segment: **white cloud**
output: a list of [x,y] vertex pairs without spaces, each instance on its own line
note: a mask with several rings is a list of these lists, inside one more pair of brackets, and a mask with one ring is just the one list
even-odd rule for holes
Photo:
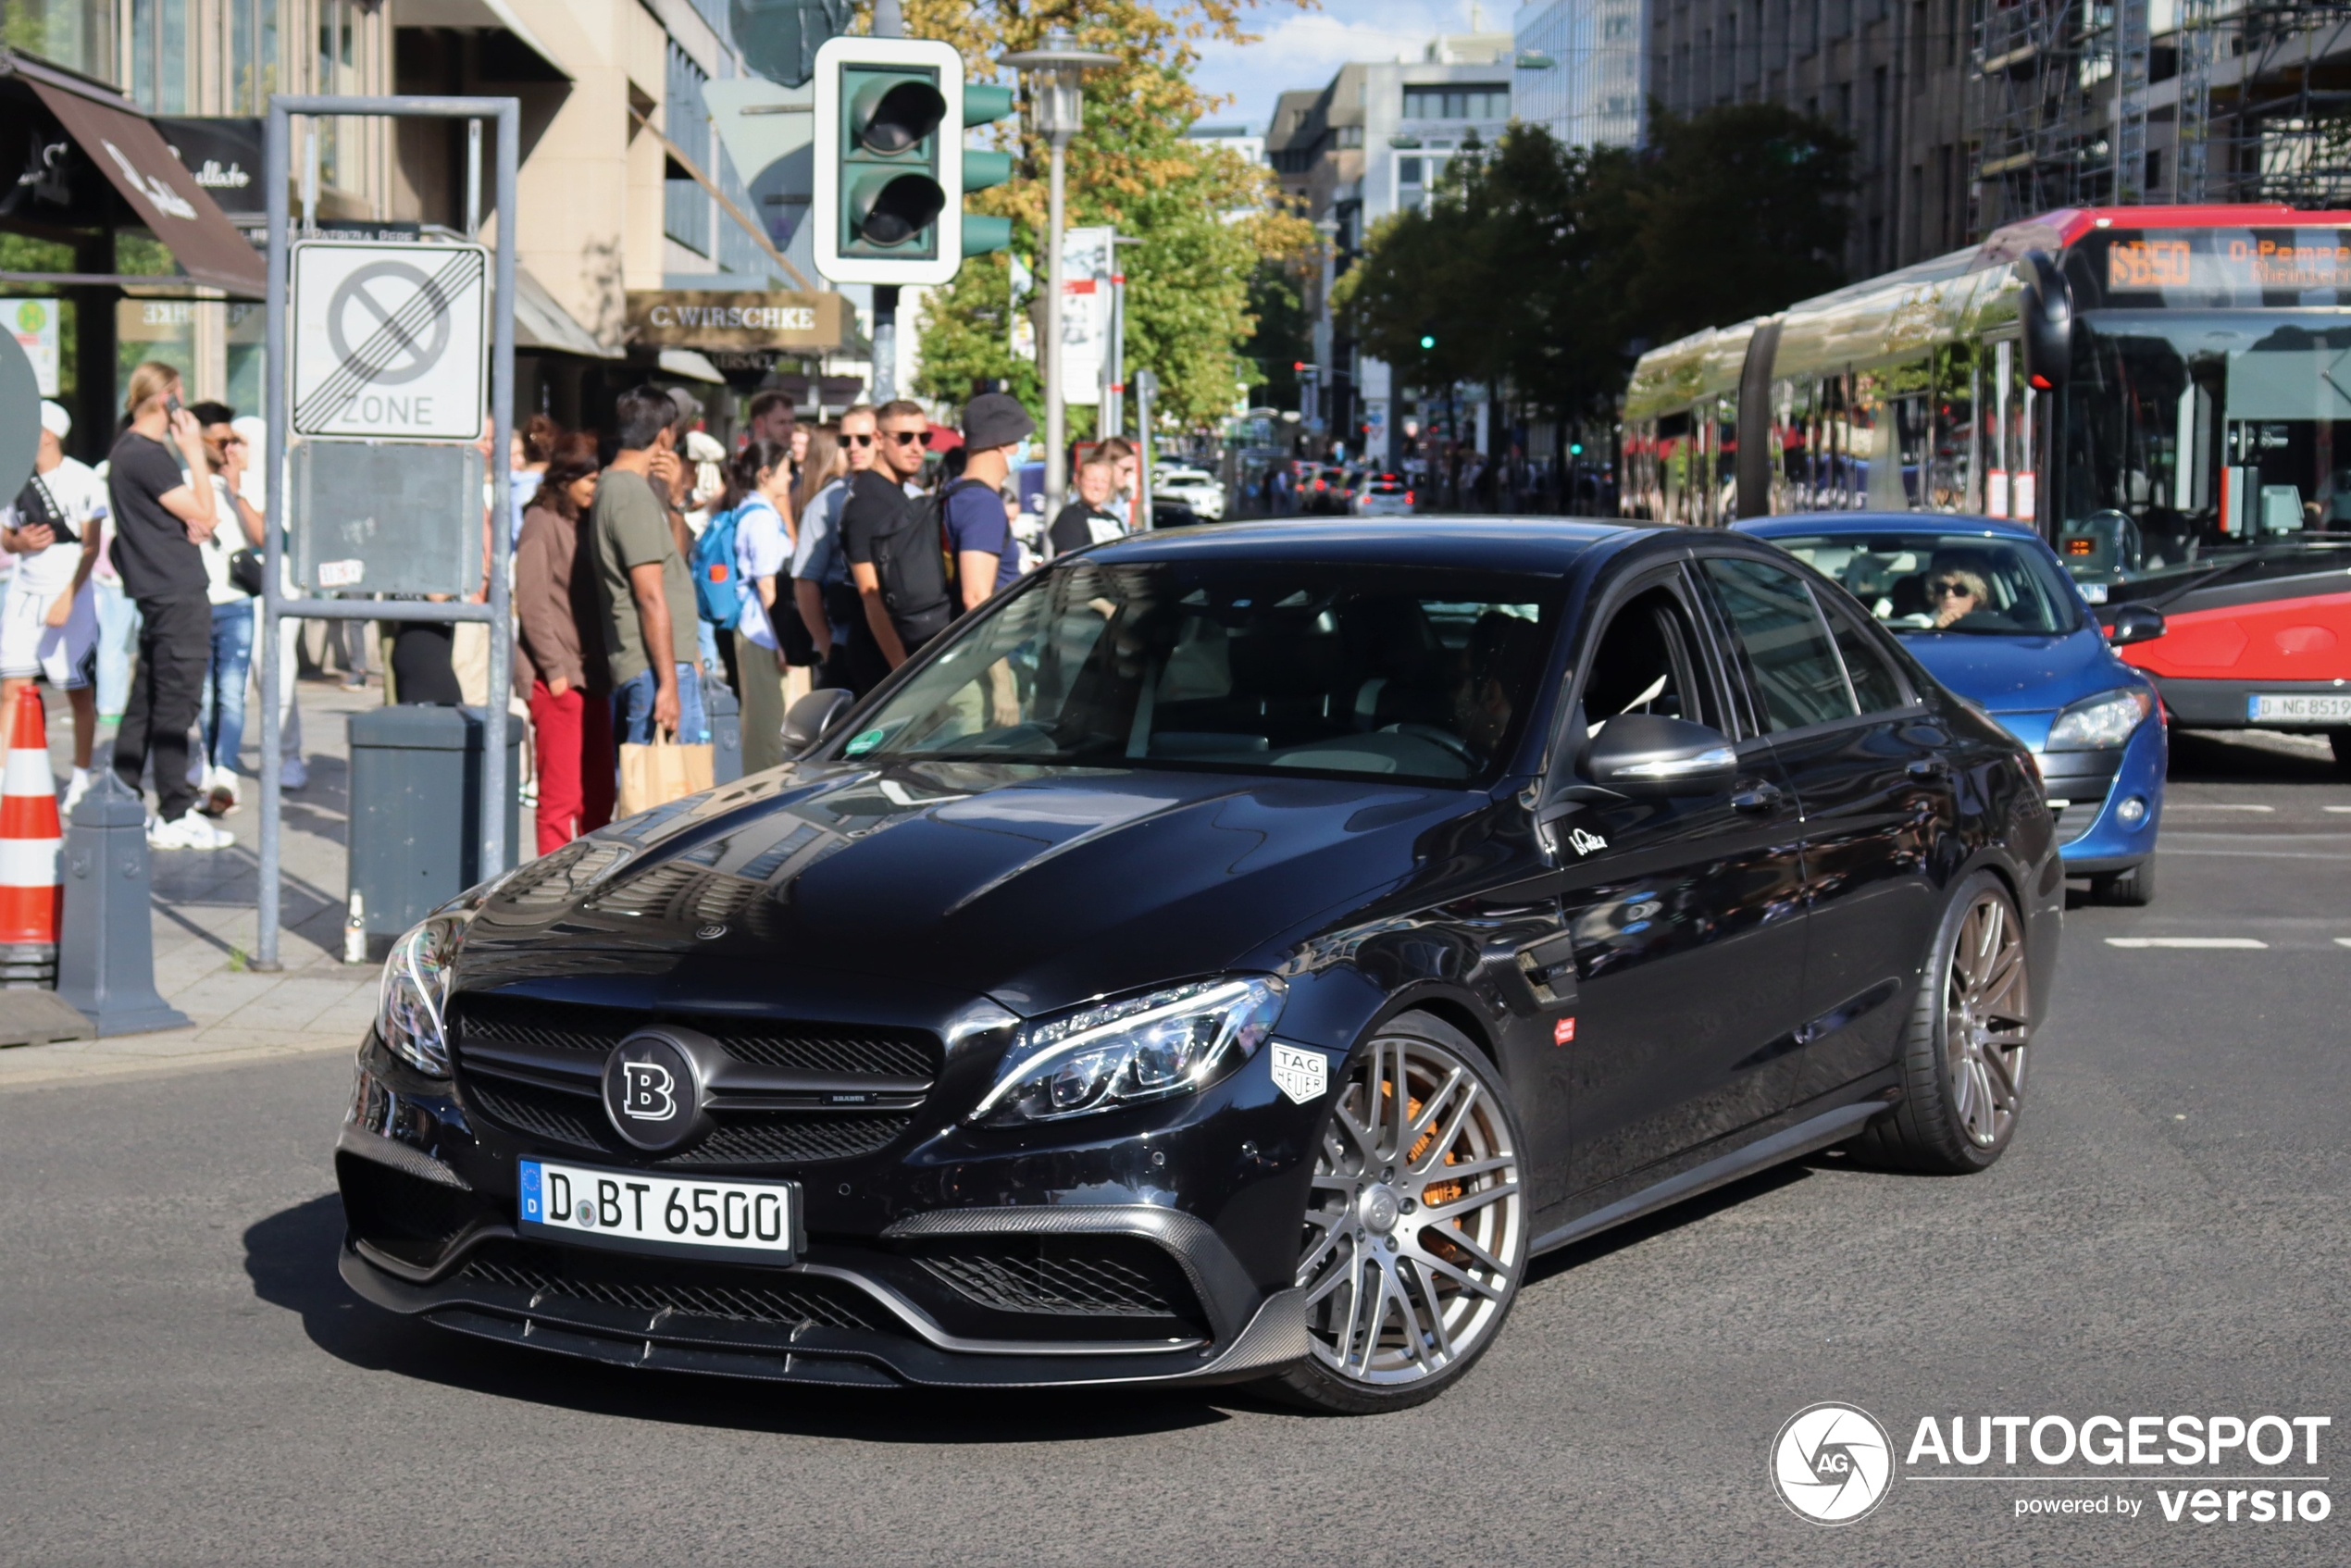
[[[1206,93],[1232,99],[1214,118],[1262,124],[1270,118],[1278,93],[1294,89],[1324,87],[1341,66],[1350,62],[1418,58],[1431,36],[1470,29],[1470,0],[1327,0],[1325,10],[1299,12],[1282,0],[1263,0],[1245,24],[1262,36],[1257,43],[1238,47],[1218,44],[1205,48],[1194,80]],[[1480,22],[1489,31],[1508,29],[1510,7],[1505,0],[1489,0],[1480,6]]]

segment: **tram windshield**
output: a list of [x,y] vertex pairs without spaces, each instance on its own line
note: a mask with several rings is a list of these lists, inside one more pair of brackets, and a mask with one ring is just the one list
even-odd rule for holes
[[2351,536],[2351,322],[2333,311],[2096,311],[2079,320],[2073,375],[2061,398],[2062,424],[2051,478],[2057,550],[2094,602],[2101,586],[2202,573],[2220,562]]

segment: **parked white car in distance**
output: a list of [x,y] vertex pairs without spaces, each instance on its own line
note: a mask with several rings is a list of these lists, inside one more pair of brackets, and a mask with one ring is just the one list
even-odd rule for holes
[[1400,516],[1409,515],[1414,510],[1415,496],[1404,477],[1397,473],[1383,472],[1365,475],[1353,498],[1350,509],[1356,516]]
[[1157,468],[1152,477],[1152,489],[1155,497],[1182,503],[1205,521],[1220,521],[1225,516],[1225,497],[1223,488],[1212,474],[1197,468],[1163,466]]

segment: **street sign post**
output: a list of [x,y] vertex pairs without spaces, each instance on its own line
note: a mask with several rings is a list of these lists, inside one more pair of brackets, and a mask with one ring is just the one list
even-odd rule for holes
[[487,408],[490,252],[479,244],[367,243],[306,240],[290,247],[294,328],[290,346],[293,433],[302,436],[469,442],[479,438]]
[[[491,644],[487,712],[493,729],[508,710],[512,665],[511,544],[501,523],[511,515],[507,453],[513,420],[519,100],[512,97],[271,95],[263,152],[268,219],[265,386],[267,511],[262,604],[260,866],[255,970],[280,969],[280,621],[284,618],[487,623]],[[292,234],[289,193],[295,117],[438,118],[473,122],[468,191],[479,190],[479,123],[495,125],[493,202],[499,243],[493,252],[475,243],[342,243]],[[410,515],[406,524],[441,531],[437,542],[460,582],[491,537],[486,602],[309,597],[316,589],[369,591],[373,543],[385,538],[384,519],[364,504],[298,521],[300,529],[321,522],[354,548],[341,555],[305,543],[306,582],[290,595],[283,577],[296,472],[289,442],[309,443],[303,489],[314,503],[390,450],[412,456],[421,472],[487,435],[491,502],[485,517],[478,483],[424,488],[447,503],[444,524]],[[509,865],[507,751],[486,745],[479,766],[479,865],[491,876]],[[418,498],[408,514],[438,510]]]

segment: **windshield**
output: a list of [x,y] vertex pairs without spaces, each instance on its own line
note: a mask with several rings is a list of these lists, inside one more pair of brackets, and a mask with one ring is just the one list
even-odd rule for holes
[[1559,580],[1539,576],[1297,562],[1240,561],[1120,564],[1078,559],[984,608],[940,656],[857,728],[840,754],[869,760],[959,758],[1380,776],[1463,784],[1494,774],[1515,742],[1554,628]]
[[2116,597],[2135,597],[2208,573],[2217,566],[2327,537],[2351,537],[2351,321],[2336,311],[2112,311],[2084,319],[2072,378],[2062,397],[2065,415],[2052,496],[2059,554],[2095,603],[2115,585],[2147,583]]
[[1776,537],[1772,541],[1844,586],[1883,624],[1901,633],[1943,632],[1987,635],[2063,635],[2079,627],[2078,597],[2036,543],[1986,534],[1909,530],[1869,534]]

